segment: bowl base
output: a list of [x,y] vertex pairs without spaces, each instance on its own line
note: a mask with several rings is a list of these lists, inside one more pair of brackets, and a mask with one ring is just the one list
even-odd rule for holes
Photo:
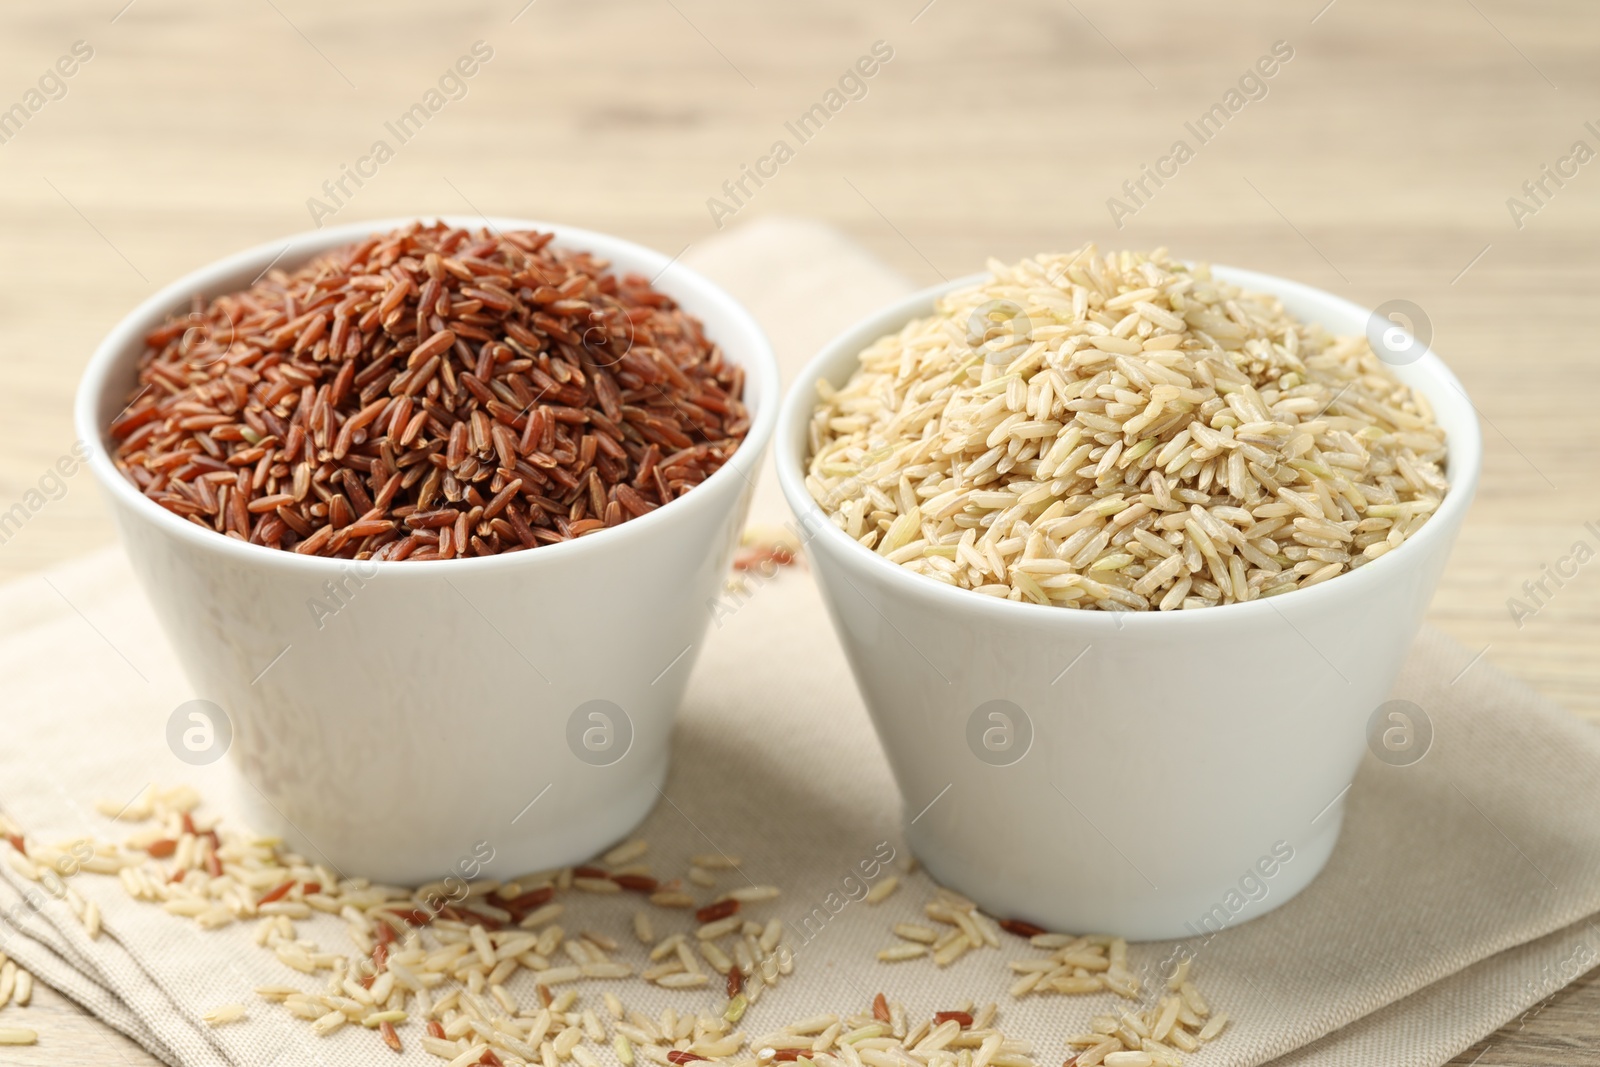
[[[464,827],[449,842],[410,840],[403,850],[393,847],[394,834],[327,833],[294,825],[257,789],[243,779],[238,766],[231,768],[236,805],[252,830],[281,837],[288,848],[314,863],[326,864],[343,877],[366,877],[377,883],[400,886],[416,886],[452,878],[468,881],[482,878],[509,879],[532,872],[550,870],[590,860],[629,835],[653,811],[668,772],[668,760],[663,758],[645,772],[630,775],[604,805],[591,805],[584,813],[564,817],[559,828],[532,817],[538,809],[532,804],[510,823],[496,817],[494,827]],[[477,843],[463,848],[461,841],[468,839]]]
[[[1125,883],[1078,882],[1032,880],[1032,886],[1007,871],[979,867],[962,861],[956,851],[940,847],[929,832],[908,824],[905,830],[914,855],[935,881],[968,897],[994,919],[1021,918],[1056,932],[1117,935],[1131,941],[1204,940],[1281,907],[1305,889],[1325,867],[1338,841],[1345,809],[1343,798],[1294,840],[1292,858],[1279,866],[1272,878],[1259,880],[1267,889],[1256,901],[1232,893],[1243,904],[1231,912],[1221,900],[1228,892],[1188,889],[1159,891],[1139,882],[1139,891],[1130,891]],[[1040,893],[1042,883],[1052,888]]]

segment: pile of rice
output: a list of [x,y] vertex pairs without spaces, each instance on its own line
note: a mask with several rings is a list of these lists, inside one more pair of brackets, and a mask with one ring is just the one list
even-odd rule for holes
[[[91,940],[104,935],[97,892],[83,875],[116,876],[128,896],[207,931],[250,927],[254,942],[282,966],[278,979],[254,993],[355,1055],[362,1041],[400,1053],[417,1047],[454,1067],[690,1067],[1038,1067],[1048,1055],[999,1029],[999,1004],[964,999],[919,1020],[883,991],[853,1011],[816,1013],[763,1032],[752,1027],[758,1001],[794,971],[798,953],[788,930],[806,931],[809,915],[798,923],[756,915],[782,895],[779,886],[754,884],[736,856],[720,851],[690,856],[686,877],[657,878],[646,839],[629,840],[585,864],[504,880],[469,877],[467,861],[443,880],[410,891],[349,877],[203,811],[194,787],[145,787],[133,800],[101,800],[96,808],[130,830],[120,841],[84,836],[47,844],[0,813],[0,858],[18,877],[71,906]],[[1067,1038],[1067,1063],[1087,1067],[1172,1067],[1223,1032],[1229,1016],[1214,1013],[1191,981],[1187,956],[1147,996],[1121,937],[1054,933],[1019,919],[991,919],[961,894],[937,886],[922,912],[943,931],[904,921],[893,928],[903,942],[945,967],[972,950],[1001,949],[1006,933],[1049,953],[1010,961],[1010,996],[1114,994],[1143,1005],[1092,1016],[1084,1030]],[[0,953],[0,1006],[29,1003],[33,979]],[[192,1009],[211,1028],[259,1022],[249,1004],[236,1002]],[[646,983],[682,997],[653,1016],[626,1004]],[[860,900],[877,905],[894,892],[901,875],[885,873]],[[0,1045],[35,1045],[40,1035],[32,1029],[0,1027]],[[308,1044],[302,1062],[322,1060]]]
[[1334,337],[1289,315],[1277,298],[1243,291],[1166,252],[1100,254],[1092,244],[1075,254],[1042,254],[1012,266],[991,262],[992,279],[941,298],[934,313],[870,344],[843,388],[822,383],[810,428],[809,492],[844,532],[892,561],[944,583],[1011,600],[1106,610],[1172,610],[1253,600],[1320,583],[1390,552],[1427,521],[1447,492],[1445,439],[1425,398],[1399,382],[1362,337]]

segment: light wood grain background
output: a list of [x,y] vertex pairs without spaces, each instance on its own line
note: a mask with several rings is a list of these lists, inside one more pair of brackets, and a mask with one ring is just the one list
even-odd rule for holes
[[[674,253],[717,232],[706,200],[760,156],[879,39],[895,57],[741,209],[734,222],[772,212],[825,218],[925,284],[1046,248],[1168,245],[1180,254],[1290,275],[1371,306],[1396,298],[1416,302],[1483,416],[1488,453],[1481,491],[1432,611],[1433,623],[1578,714],[1600,720],[1600,561],[1585,566],[1519,627],[1506,603],[1581,539],[1600,548],[1600,474],[1594,465],[1600,160],[1582,167],[1517,223],[1506,202],[1583,140],[1600,148],[1599,8],[1591,2],[1284,0],[1200,5],[1175,2],[907,0],[776,5],[703,0],[392,2],[100,0],[7,8],[0,16],[0,110],[12,106],[79,40],[94,54],[0,149],[0,353],[0,511],[21,499],[71,446],[70,396],[90,350],[117,318],[159,286],[220,255],[311,226],[307,201],[384,137],[397,150],[334,217],[335,221],[435,212],[525,215],[611,231]],[[1458,1061],[1496,1065],[1600,1062],[1600,981],[1592,975]],[[114,537],[95,489],[81,473],[0,546],[0,577],[18,576],[107,543]],[[1161,155],[1278,40],[1295,54],[1241,112],[1118,230],[1105,202]],[[44,991],[31,1009],[0,1014],[0,1026],[28,1020],[51,1036],[48,1048],[6,1051],[6,1064],[150,1063],[135,1047]],[[384,130],[480,39],[494,57],[405,145]]]

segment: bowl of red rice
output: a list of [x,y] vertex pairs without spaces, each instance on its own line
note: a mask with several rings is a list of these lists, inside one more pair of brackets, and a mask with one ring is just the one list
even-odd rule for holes
[[348,873],[408,884],[439,877],[488,846],[508,874],[577,861],[627,833],[659,798],[671,724],[739,535],[762,454],[777,419],[778,375],[770,346],[752,317],[719,287],[666,255],[616,237],[540,221],[448,218],[368,222],[298,234],[228,256],[167,286],[119,322],[93,354],[77,397],[76,422],[131,563],[189,680],[192,697],[221,716],[222,743],[173,754],[191,764],[227,755],[238,770],[254,822]]

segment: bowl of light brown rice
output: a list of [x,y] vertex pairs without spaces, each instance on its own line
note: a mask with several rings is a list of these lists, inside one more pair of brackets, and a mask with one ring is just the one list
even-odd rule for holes
[[[782,489],[805,528],[818,582],[904,797],[910,843],[935,876],[997,913],[1060,929],[1104,929],[1139,938],[1186,936],[1208,923],[1241,921],[1277,906],[1309,883],[1331,854],[1371,718],[1390,693],[1476,487],[1481,446],[1473,405],[1436,353],[1389,361],[1366,338],[1372,313],[1331,294],[1266,274],[1180,262],[1165,252],[1104,254],[1091,246],[1071,255],[1042,255],[916,294],[871,316],[824,348],[786,399],[775,446]],[[1267,893],[1245,900],[1233,887],[1265,864]]]

